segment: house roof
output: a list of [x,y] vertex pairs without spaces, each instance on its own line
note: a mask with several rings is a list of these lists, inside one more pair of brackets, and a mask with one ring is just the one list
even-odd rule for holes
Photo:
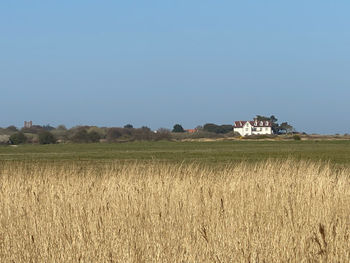
[[247,121],[235,121],[234,126],[236,128],[241,128],[245,125]]
[[268,121],[235,121],[234,126],[234,128],[241,128],[248,122],[249,122],[252,127],[271,127],[271,122]]
[[197,129],[187,129],[184,131],[190,132],[188,133],[193,133],[197,132]]

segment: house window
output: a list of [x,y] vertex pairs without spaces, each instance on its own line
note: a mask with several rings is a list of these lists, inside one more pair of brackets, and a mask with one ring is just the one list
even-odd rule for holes
[[248,131],[248,128],[244,129],[247,131]]

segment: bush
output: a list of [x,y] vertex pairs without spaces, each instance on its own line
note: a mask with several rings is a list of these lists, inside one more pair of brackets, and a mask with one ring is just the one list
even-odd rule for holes
[[47,131],[51,131],[55,129],[55,128],[51,126],[48,124],[41,127],[43,128],[43,129]]
[[155,140],[171,140],[171,135],[170,130],[164,128],[160,128],[160,130],[159,128],[155,134]]
[[23,134],[25,133],[19,132],[16,133],[11,135],[9,139],[10,143],[16,145],[20,144],[24,144],[27,140],[27,137]]
[[61,124],[62,125],[59,125],[56,129],[56,130],[60,130],[65,131],[67,130],[66,126]]
[[299,141],[301,140],[301,137],[298,135],[294,135],[293,138],[294,140]]
[[5,129],[9,132],[13,132],[11,133],[15,132],[19,132],[18,131],[17,127],[16,127],[12,125],[10,126],[9,126]]
[[52,144],[56,143],[56,139],[52,133],[48,131],[44,131],[39,134],[39,143],[42,144]]
[[79,143],[85,143],[89,142],[89,137],[87,131],[84,129],[80,129],[72,136],[71,140],[74,142]]
[[109,128],[107,132],[107,134],[106,138],[108,142],[113,142],[117,140],[118,138],[122,137],[123,133],[123,129],[121,128]]
[[217,125],[212,123],[208,123],[204,125],[203,130],[209,132],[213,133],[222,134],[229,133],[233,131],[233,126],[231,125]]
[[105,138],[106,138],[108,128],[104,128],[95,126],[92,126],[88,128],[87,131],[89,134],[93,132],[96,132],[100,137],[100,139]]
[[92,131],[88,133],[88,138],[89,142],[94,142],[92,143],[99,142],[101,138],[101,137],[99,133],[95,131]]
[[139,141],[146,140],[153,140],[155,136],[155,133],[149,128],[144,126],[144,127],[136,129],[134,129],[133,136],[134,139],[137,140],[141,140]]
[[41,126],[39,125],[33,125],[32,127],[28,128],[23,128],[22,127],[21,132],[26,133],[38,134],[46,130]]
[[175,124],[173,128],[172,132],[177,133],[181,133],[185,132],[185,131],[181,125],[179,124]]

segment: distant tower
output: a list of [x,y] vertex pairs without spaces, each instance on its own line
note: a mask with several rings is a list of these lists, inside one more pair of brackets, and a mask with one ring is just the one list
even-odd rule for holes
[[29,122],[25,121],[24,122],[24,128],[31,128],[32,126],[32,121],[27,121]]

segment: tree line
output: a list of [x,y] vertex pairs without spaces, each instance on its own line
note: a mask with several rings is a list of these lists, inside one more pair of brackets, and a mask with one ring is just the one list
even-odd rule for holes
[[[233,132],[233,125],[227,124],[219,125],[212,123],[207,123],[202,126],[197,126],[190,134],[183,128],[181,124],[175,124],[172,130],[161,128],[156,131],[152,131],[149,127],[144,126],[140,128],[134,128],[132,124],[127,124],[123,127],[108,127],[86,126],[78,126],[67,129],[63,124],[56,127],[48,125],[34,125],[29,128],[18,129],[14,126],[10,126],[6,128],[0,128],[0,136],[8,136],[1,140],[2,143],[16,144],[32,143],[45,144],[64,143],[68,142],[75,143],[117,142],[136,141],[147,141],[168,140],[182,138],[180,135],[185,133],[190,138],[217,138],[225,136],[236,136]],[[274,134],[292,133],[295,129],[285,121],[278,125],[277,118],[273,115],[269,117],[259,115],[255,116],[258,121],[270,121]]]

